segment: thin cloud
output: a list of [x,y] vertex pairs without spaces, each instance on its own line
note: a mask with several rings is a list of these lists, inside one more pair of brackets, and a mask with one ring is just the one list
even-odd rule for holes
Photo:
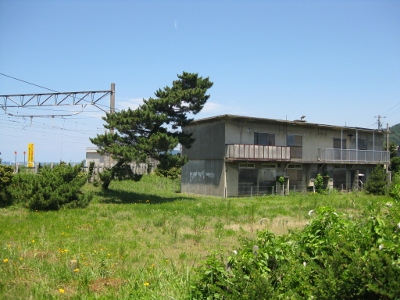
[[135,99],[130,99],[126,101],[118,102],[117,106],[118,110],[126,110],[129,108],[133,110],[139,107],[139,105],[143,104],[143,99],[145,98],[133,98]]

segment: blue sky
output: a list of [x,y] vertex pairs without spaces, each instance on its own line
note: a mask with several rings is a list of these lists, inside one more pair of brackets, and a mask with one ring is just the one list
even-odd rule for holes
[[[75,0],[0,0],[0,74],[0,95],[49,92],[44,89],[13,79],[9,76],[60,92],[69,91],[108,90],[113,81],[116,86],[116,109],[136,108],[142,98],[152,97],[157,89],[171,84],[182,71],[194,72],[213,81],[214,85],[209,91],[211,96],[203,111],[194,118],[200,118],[223,114],[234,114],[258,117],[293,120],[305,115],[308,122],[373,128],[377,128],[375,116],[381,115],[384,126],[400,123],[400,1],[229,1],[215,0],[193,1],[173,0],[169,1]],[[22,161],[29,142],[35,143],[35,160],[41,162],[61,160],[75,162],[85,159],[85,148],[92,146],[88,138],[104,132],[101,117],[104,113],[95,107],[52,107],[46,110],[38,108],[7,110],[14,115],[30,115],[79,114],[65,118],[14,117],[0,110],[0,149],[2,161],[15,161],[14,151],[18,152],[17,160]],[[106,110],[110,100],[104,98],[101,103]]]

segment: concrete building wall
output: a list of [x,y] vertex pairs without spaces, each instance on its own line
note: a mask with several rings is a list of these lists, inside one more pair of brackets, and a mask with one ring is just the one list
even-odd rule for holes
[[186,164],[182,167],[181,186],[181,191],[185,193],[195,194],[202,195],[211,195],[215,196],[224,197],[225,195],[225,176],[224,159],[218,160],[191,160]]
[[214,121],[216,122],[194,124],[184,128],[184,131],[188,131],[192,133],[192,137],[196,140],[195,141],[190,148],[183,148],[182,151],[183,155],[185,155],[194,160],[211,159],[223,159],[225,155],[225,126],[223,121]]

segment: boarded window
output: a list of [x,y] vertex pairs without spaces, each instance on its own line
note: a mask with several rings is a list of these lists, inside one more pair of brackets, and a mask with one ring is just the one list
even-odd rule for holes
[[259,145],[271,146],[275,146],[275,134],[269,133],[258,132],[254,132],[254,144]]
[[291,152],[291,158],[302,158],[302,136],[300,135],[287,135],[287,146],[290,146]]

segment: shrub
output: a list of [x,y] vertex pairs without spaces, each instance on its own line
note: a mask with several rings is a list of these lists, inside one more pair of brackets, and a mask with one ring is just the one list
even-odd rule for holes
[[301,231],[283,236],[277,236],[267,231],[260,231],[256,240],[243,239],[236,255],[228,256],[228,263],[224,264],[223,259],[214,254],[197,271],[192,283],[191,299],[395,299],[400,293],[400,236],[399,231],[400,207],[396,204],[380,212],[379,207],[373,207],[360,218],[350,219],[337,213],[333,209],[324,207],[318,209],[316,218]]
[[0,164],[0,205],[8,205],[12,203],[12,199],[10,194],[7,188],[11,185],[13,177],[13,167]]
[[321,174],[317,174],[314,181],[314,186],[317,193],[322,193],[324,189],[324,180]]
[[61,163],[52,168],[48,166],[42,167],[37,175],[23,173],[16,175],[13,181],[13,187],[11,191],[13,199],[25,203],[25,206],[33,210],[58,210],[62,208],[86,207],[94,196],[91,193],[85,194],[81,191],[82,186],[86,183],[87,177],[85,173],[81,172],[82,164],[73,166],[69,164]]
[[381,195],[385,194],[385,188],[387,184],[386,175],[387,177],[386,172],[382,165],[377,165],[372,171],[367,180],[366,185],[365,183],[365,188],[368,193],[377,195]]

